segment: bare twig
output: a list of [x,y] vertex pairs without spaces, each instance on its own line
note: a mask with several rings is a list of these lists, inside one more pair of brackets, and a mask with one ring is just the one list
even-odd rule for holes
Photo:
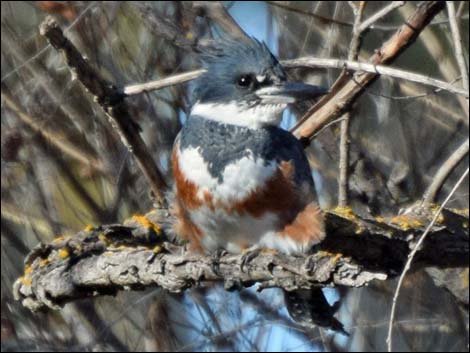
[[405,1],[392,1],[392,2],[362,22],[359,27],[359,32],[363,32],[364,31],[370,27],[376,22],[384,17],[397,8],[402,6],[407,2]]
[[[19,65],[10,71],[1,78],[1,82],[2,82],[13,74],[17,72],[24,67],[27,66],[46,52],[50,47],[51,49],[50,43],[43,48],[39,50],[36,54],[25,60]],[[95,1],[89,3],[87,7],[80,13],[70,25],[65,28],[64,33],[67,33],[71,29],[82,19],[84,15],[96,5]]]
[[[304,10],[300,8],[293,7],[288,4],[290,2],[280,1],[264,1],[267,3],[274,6],[290,11],[312,17],[326,24],[331,24],[340,25],[346,27],[353,27],[353,23],[337,20],[333,18],[327,17],[308,11]],[[371,24],[368,26],[370,29],[386,31],[396,30],[400,25],[380,25],[376,24],[377,20],[383,17],[389,13],[388,9],[386,14],[382,13],[380,18],[372,18],[378,15],[378,13],[371,16],[371,18],[366,20],[366,21],[373,20]],[[457,16],[458,19],[468,19],[468,14],[462,15],[463,6],[465,2],[461,2]],[[444,25],[448,24],[449,20],[443,20],[439,21],[433,21],[428,25],[433,26],[440,25]],[[403,5],[399,5],[391,4],[386,7],[393,7],[390,11]],[[395,1],[392,3],[400,3],[400,1]],[[380,12],[384,11],[383,8]],[[402,1],[404,3],[406,2]]]
[[302,14],[313,17],[314,18],[327,24],[334,24],[343,26],[348,27],[353,27],[353,24],[348,22],[341,21],[333,18],[323,16],[318,14],[303,10],[303,9],[290,6],[289,2],[283,1],[267,1],[265,2],[273,6],[288,10],[293,12]]
[[467,139],[460,147],[456,149],[452,155],[444,162],[435,175],[431,183],[427,189],[424,195],[423,200],[423,204],[426,205],[432,203],[441,189],[448,177],[455,168],[469,152],[469,139]]
[[438,88],[456,94],[466,97],[468,97],[469,92],[454,86],[452,84],[423,75],[408,71],[385,66],[366,63],[349,61],[340,59],[321,58],[313,57],[303,57],[296,59],[281,61],[281,64],[287,68],[307,67],[312,68],[321,68],[344,69],[351,71],[362,71],[410,81]]
[[465,1],[461,1],[458,8],[456,15],[456,18],[459,19],[462,17],[462,14],[466,4],[467,4],[469,3]]
[[[433,92],[418,94],[410,95],[398,96],[394,96],[386,95],[378,93],[374,93],[370,91],[367,92],[368,95],[377,96],[393,100],[408,100],[421,98],[428,97],[431,95],[436,94],[443,91],[442,89],[438,88],[431,91]],[[450,84],[453,84],[461,79],[461,77],[457,77],[457,78],[450,82]]]
[[140,84],[135,84],[124,87],[123,93],[129,96],[139,94],[150,91],[157,90],[174,85],[186,82],[194,79],[200,76],[206,70],[201,69],[175,75],[161,79]]
[[[341,207],[346,207],[348,203],[349,183],[348,177],[349,159],[349,126],[351,114],[348,110],[343,116],[340,127],[339,166],[339,177],[338,200],[338,205]],[[366,1],[360,1],[356,7],[355,3],[350,1],[349,3],[353,10],[355,16],[352,37],[350,47],[348,53],[348,61],[357,60],[359,50],[361,41],[361,34],[360,27],[364,10],[366,5]]]
[[103,79],[90,65],[70,41],[66,38],[58,25],[52,17],[47,17],[40,27],[40,31],[57,50],[61,50],[64,54],[68,65],[74,75],[96,99],[107,115],[128,148],[134,155],[143,173],[147,179],[155,196],[160,203],[165,204],[163,193],[167,186],[162,174],[157,167],[143,140],[139,134],[140,130],[137,124],[133,121],[131,116],[124,101],[124,94],[110,83]]
[[295,59],[281,61],[282,65],[287,68],[307,67],[312,68],[321,68],[342,69],[350,71],[362,71],[370,73],[375,73],[381,75],[410,81],[433,87],[466,97],[469,97],[469,92],[454,86],[453,84],[423,75],[418,74],[413,72],[381,65],[338,59],[311,57],[303,57]]
[[350,145],[349,136],[349,130],[350,112],[347,112],[341,116],[342,119],[340,127],[340,138],[339,155],[340,153],[339,162],[339,169],[338,206],[342,207],[346,207],[348,205],[349,183],[349,143]]
[[102,173],[106,173],[106,169],[101,161],[82,149],[79,145],[70,143],[68,138],[56,131],[52,131],[49,129],[43,127],[39,120],[33,118],[28,114],[22,110],[15,100],[7,93],[2,88],[1,96],[2,100],[11,111],[15,113],[17,117],[34,131],[44,137],[44,139],[57,148],[66,155],[73,159]]
[[[183,246],[173,243],[169,232],[172,226],[172,220],[164,210],[155,210],[144,216],[137,216],[121,225],[105,225],[86,229],[70,237],[61,237],[49,244],[39,244],[25,259],[25,275],[16,282],[15,289],[16,296],[29,308],[35,310],[46,306],[56,308],[73,299],[114,293],[122,289],[140,289],[157,285],[172,291],[179,292],[203,282],[224,282],[226,289],[238,289],[258,283],[260,288],[279,287],[289,290],[336,285],[351,286],[363,286],[374,280],[384,280],[401,270],[410,248],[410,242],[423,232],[428,216],[422,219],[414,216],[400,216],[382,220],[365,220],[359,218],[351,212],[333,211],[325,213],[327,236],[314,254],[301,256],[259,253],[246,263],[243,254],[208,255],[189,252]],[[452,211],[446,210],[445,220],[432,230],[427,242],[418,254],[421,265],[445,266],[465,266],[468,261],[468,237],[463,225],[468,218]],[[446,219],[449,225],[457,224],[459,228],[447,229]]]
[[[468,92],[469,90],[469,83],[468,70],[464,55],[463,54],[462,44],[462,40],[458,24],[456,18],[455,9],[455,5],[453,1],[446,1],[448,13],[450,26],[454,44],[455,51],[455,55],[458,63],[462,78],[462,84],[464,89]],[[468,108],[468,96],[467,98],[467,110]]]
[[196,1],[192,3],[194,7],[204,11],[206,15],[224,29],[224,31],[228,33],[236,39],[244,41],[248,40],[248,36],[242,29],[234,20],[227,11],[221,2],[217,1]]
[[[282,60],[281,63],[285,68],[291,69],[300,67],[317,68],[343,69],[349,71],[362,71],[372,73],[376,73],[381,75],[410,81],[437,88],[439,91],[443,90],[466,97],[468,97],[468,92],[453,85],[454,82],[449,83],[426,76],[418,74],[408,71],[384,66],[341,59],[323,58],[313,57],[300,57],[302,58],[287,60]],[[132,85],[126,86],[125,93],[131,95],[138,94],[147,91],[157,90],[175,84],[186,82],[186,74],[188,80],[195,79],[201,75],[203,71],[199,70],[188,71],[188,72],[148,83],[138,84],[135,93]],[[147,86],[141,89],[139,85]],[[181,82],[177,77],[181,75]],[[168,83],[164,82],[168,79]],[[175,79],[174,83],[171,81]]]
[[443,210],[451,198],[458,188],[462,183],[469,173],[469,167],[460,178],[455,185],[444,201],[435,214],[432,220],[429,224],[424,232],[408,256],[408,259],[401,274],[394,294],[388,328],[388,332],[386,341],[387,343],[388,352],[392,352],[392,345],[393,323],[395,315],[396,309],[396,305],[397,301],[403,281],[405,277],[411,266],[411,264],[418,251],[421,247],[432,228],[437,221]]
[[[296,127],[292,130],[294,134],[305,142],[310,141],[311,137],[324,125],[338,116],[356,99],[361,95],[365,87],[371,83],[378,77],[377,73],[357,72],[350,78],[342,76],[333,86],[330,93],[323,98],[307,112]],[[414,42],[420,33],[426,26],[445,6],[445,2],[441,1],[430,1],[420,3],[414,13],[407,19],[405,24],[368,60],[370,65],[389,64],[394,60],[410,45]]]

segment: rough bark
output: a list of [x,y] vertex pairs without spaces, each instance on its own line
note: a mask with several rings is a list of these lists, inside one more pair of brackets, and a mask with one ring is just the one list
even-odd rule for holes
[[[327,237],[311,254],[302,256],[287,255],[269,252],[251,253],[247,262],[240,266],[248,258],[242,254],[197,254],[188,252],[184,244],[180,244],[171,230],[172,219],[166,210],[155,210],[144,216],[136,216],[122,224],[89,227],[72,236],[58,238],[49,244],[41,244],[31,251],[25,261],[25,274],[15,282],[15,296],[28,308],[35,310],[47,307],[58,308],[71,300],[100,295],[112,295],[121,290],[135,290],[158,286],[173,292],[179,292],[191,287],[201,286],[208,282],[222,282],[228,291],[251,286],[257,283],[259,290],[269,287],[279,287],[289,290],[314,287],[343,286],[353,287],[364,286],[375,280],[385,280],[400,273],[409,252],[428,223],[434,212],[432,208],[409,214],[386,218],[362,219],[347,208],[340,208],[326,213]],[[468,211],[445,210],[437,226],[432,230],[418,254],[413,268],[428,266],[436,268],[468,268]],[[448,287],[460,302],[468,304],[468,297],[461,287],[454,291],[455,283]]]

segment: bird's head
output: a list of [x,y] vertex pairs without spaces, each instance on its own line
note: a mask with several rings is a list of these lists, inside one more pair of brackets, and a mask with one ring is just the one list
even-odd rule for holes
[[326,93],[325,89],[315,86],[302,83],[288,82],[284,69],[265,44],[253,39],[247,41],[234,41],[230,40],[217,43],[211,51],[202,54],[203,67],[206,71],[196,82],[193,94],[193,106],[190,114],[224,123],[254,128],[268,126],[277,126],[280,122],[283,110],[291,103],[302,100],[315,98]]

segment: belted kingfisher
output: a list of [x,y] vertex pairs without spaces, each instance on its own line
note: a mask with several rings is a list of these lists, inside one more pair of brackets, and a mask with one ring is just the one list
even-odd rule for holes
[[[288,82],[285,71],[264,43],[251,39],[247,42],[226,41],[218,44],[211,52],[202,54],[202,62],[206,71],[196,82],[190,116],[175,141],[172,157],[172,165],[175,182],[175,196],[173,211],[177,220],[175,232],[189,242],[192,250],[210,252],[222,249],[235,253],[255,248],[273,249],[287,254],[307,252],[324,238],[324,225],[322,213],[316,202],[316,196],[310,168],[301,144],[293,135],[279,127],[283,110],[291,103],[301,100],[314,98],[326,93],[325,89],[307,84]],[[301,317],[298,308],[308,310],[308,306],[292,303],[288,305],[293,316]],[[291,299],[298,300],[298,296],[290,295]]]

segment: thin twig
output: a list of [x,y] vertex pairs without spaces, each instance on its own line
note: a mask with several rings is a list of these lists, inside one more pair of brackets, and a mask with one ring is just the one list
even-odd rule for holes
[[359,27],[359,32],[363,32],[364,31],[370,27],[376,22],[384,17],[397,8],[402,6],[407,2],[405,1],[392,1],[391,3],[372,15],[367,19],[363,21]]
[[[298,8],[292,7],[287,4],[289,2],[279,1],[264,1],[267,3],[274,6],[290,11],[312,17],[327,24],[334,24],[343,26],[348,27],[353,27],[353,23],[346,22],[327,17],[308,11]],[[386,31],[390,31],[395,30],[401,26],[399,25],[379,25],[375,23],[369,24],[370,29]],[[449,20],[441,20],[439,21],[434,21],[429,24],[430,26],[443,25],[448,24]],[[463,6],[459,6],[460,11],[456,14],[458,19],[467,19],[469,18],[468,14],[462,15],[462,11]],[[461,2],[465,4],[465,1]]]
[[[450,26],[454,44],[455,51],[455,55],[458,63],[462,78],[462,84],[464,89],[468,92],[469,90],[469,83],[468,70],[463,52],[462,45],[462,39],[459,28],[456,18],[455,9],[455,5],[453,1],[446,1],[449,19]],[[468,102],[469,100],[467,96],[467,111],[468,109]]]
[[334,24],[343,26],[348,27],[353,27],[353,24],[348,22],[337,20],[333,18],[327,17],[298,8],[290,6],[288,2],[280,1],[267,1],[265,2],[273,6],[281,8],[286,10],[305,15],[310,16],[318,20],[328,24]]
[[127,96],[135,95],[150,91],[157,90],[168,87],[174,85],[182,83],[195,79],[206,71],[203,69],[199,69],[180,74],[174,75],[161,79],[140,84],[135,84],[124,87],[123,91]]
[[312,57],[303,57],[295,59],[281,61],[282,65],[287,68],[307,67],[312,68],[320,68],[343,69],[351,71],[360,71],[392,77],[422,84],[445,90],[465,97],[469,97],[469,92],[457,87],[455,87],[450,83],[432,78],[428,76],[417,74],[413,72],[381,65],[337,59]]
[[66,38],[58,25],[52,17],[47,17],[40,27],[41,34],[45,36],[54,47],[64,53],[68,65],[76,77],[95,98],[107,115],[115,129],[120,135],[122,140],[135,157],[141,170],[149,183],[154,194],[160,204],[165,204],[164,192],[167,188],[166,182],[162,174],[155,163],[142,138],[139,133],[140,129],[138,125],[133,120],[128,110],[127,105],[124,100],[125,95],[111,83],[102,78],[100,74],[95,70],[91,66],[83,57],[73,44]]
[[351,114],[349,111],[342,115],[342,119],[340,127],[339,165],[338,200],[338,206],[342,207],[346,207],[348,205],[349,183],[349,147],[350,143],[349,138],[349,125]]
[[[352,71],[362,71],[371,73],[375,73],[393,78],[401,79],[422,84],[463,96],[468,97],[468,92],[460,88],[453,86],[453,82],[450,83],[433,78],[408,71],[385,66],[341,59],[310,57],[302,57],[297,59],[285,60],[281,60],[281,64],[288,69],[292,69],[302,67],[312,68],[341,69]],[[188,75],[188,80],[192,75],[191,79],[195,79],[201,75],[203,71],[199,70],[193,70],[179,75],[171,76],[167,78],[139,85],[149,85],[141,90],[137,87],[135,93],[133,90],[133,85],[125,86],[125,93],[129,95],[133,95],[163,88],[173,84],[183,83],[187,81],[183,75]],[[177,82],[177,76],[182,76],[181,81]],[[170,82],[166,83],[164,82],[168,79]],[[175,83],[171,82],[175,78]]]
[[215,22],[233,37],[239,40],[246,41],[250,38],[247,35],[234,19],[230,15],[225,8],[221,2],[217,1],[196,1],[192,3],[194,7],[204,10],[207,17],[208,17]]
[[397,287],[394,294],[388,329],[387,339],[386,340],[387,344],[388,352],[392,352],[392,343],[393,323],[395,315],[396,309],[396,305],[397,301],[403,281],[405,277],[411,266],[411,264],[416,254],[421,247],[426,237],[438,219],[442,211],[446,205],[458,188],[462,183],[469,173],[469,167],[466,170],[457,182],[435,214],[432,220],[408,256],[408,259],[400,276]]
[[[38,52],[28,59],[23,61],[22,64],[19,65],[13,69],[3,76],[2,75],[1,82],[2,82],[10,76],[29,64],[38,58],[48,50],[52,46],[49,44],[43,48],[38,51]],[[76,18],[71,24],[64,29],[64,33],[66,33],[76,25],[83,17],[87,12],[93,8],[96,3],[97,2],[91,2]]]
[[[422,98],[442,92],[443,90],[439,88],[438,88],[431,91],[433,92],[419,94],[402,96],[393,96],[377,93],[375,93],[370,91],[366,92],[368,95],[381,97],[392,100],[408,100]],[[458,77],[449,83],[453,84],[461,79],[460,75],[459,77]]]
[[461,1],[457,10],[456,17],[458,19],[460,19],[462,17],[462,13],[466,4],[468,4],[468,2],[466,1]]
[[80,145],[70,143],[68,138],[56,131],[53,131],[44,127],[38,119],[35,119],[22,110],[15,100],[2,89],[1,96],[2,100],[6,105],[21,121],[27,125],[36,133],[42,136],[44,139],[57,148],[66,155],[73,159],[102,173],[107,171],[102,162],[102,161],[91,155],[80,147]]
[[448,177],[455,168],[469,152],[469,139],[467,139],[460,147],[456,149],[450,157],[444,162],[435,175],[430,185],[424,194],[423,201],[423,205],[427,205],[433,202],[444,184]]
[[[343,116],[340,127],[339,166],[339,177],[338,200],[338,205],[341,207],[346,207],[348,203],[349,183],[349,175],[348,171],[349,167],[349,127],[351,114],[349,110]],[[353,10],[355,16],[352,37],[350,47],[348,53],[348,61],[357,60],[358,54],[360,47],[362,33],[360,27],[366,3],[365,1],[360,1],[356,7],[355,3],[350,1],[349,3]]]

